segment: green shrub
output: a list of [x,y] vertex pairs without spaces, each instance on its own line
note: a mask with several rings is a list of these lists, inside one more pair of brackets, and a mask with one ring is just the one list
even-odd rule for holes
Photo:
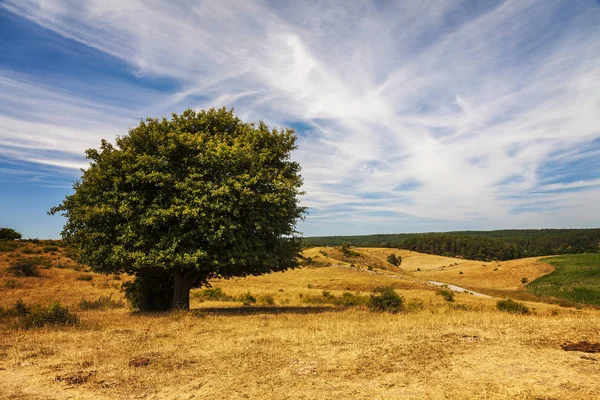
[[59,247],[57,246],[46,246],[44,247],[43,248],[43,252],[49,253],[59,251]]
[[21,283],[15,280],[11,279],[5,281],[4,286],[6,288],[12,289],[17,288],[21,286]]
[[247,293],[243,293],[239,298],[239,302],[240,301],[245,305],[249,305],[257,302],[256,298],[250,293],[252,292],[245,292]]
[[46,306],[38,304],[32,305],[26,312],[21,314],[20,326],[26,329],[46,326],[71,325],[76,325],[79,321],[78,316],[70,311],[66,306],[62,306],[58,301],[55,301]]
[[35,254],[39,254],[42,252],[41,250],[29,247],[26,247],[21,250],[22,255],[23,254],[28,254],[26,255]]
[[84,310],[89,310],[122,308],[126,306],[123,301],[119,300],[113,300],[111,296],[101,296],[95,300],[87,300],[83,297],[79,304],[79,309]]
[[454,292],[448,289],[442,289],[437,291],[437,294],[442,296],[446,301],[450,302],[454,302]]
[[350,247],[348,244],[344,244],[340,247],[340,251],[346,256],[351,257],[356,257],[360,256],[360,253],[350,249]]
[[367,306],[371,311],[396,313],[404,310],[405,308],[404,299],[396,293],[394,289],[388,285],[384,287],[378,287],[374,289],[368,301]]
[[15,250],[19,247],[18,243],[12,240],[0,240],[0,252],[11,252]]
[[424,309],[424,301],[420,299],[413,299],[409,301],[408,301],[406,305],[406,309],[409,311],[418,311]]
[[21,258],[11,263],[7,269],[7,271],[15,276],[21,276],[38,277],[39,275],[38,267],[40,264],[38,260],[31,258]]
[[497,309],[501,311],[518,314],[528,314],[529,312],[528,307],[521,303],[514,301],[511,299],[504,300],[499,300],[497,303]]
[[92,281],[93,279],[92,275],[84,274],[85,275],[80,275],[76,277],[76,280],[81,281]]
[[22,237],[21,233],[18,232],[11,228],[5,227],[0,227],[0,240],[10,240],[21,239]]
[[358,293],[354,294],[350,292],[344,292],[338,300],[337,298],[336,304],[343,306],[356,306],[361,305],[366,303],[366,298],[362,296]]
[[13,308],[16,314],[20,316],[24,316],[28,314],[30,311],[30,307],[25,304],[22,299],[18,299]]
[[223,292],[221,288],[216,288],[208,287],[198,291],[192,292],[192,297],[197,300],[202,302],[203,301],[233,301],[234,299],[233,297],[228,295]]
[[299,296],[302,300],[303,303],[310,304],[329,304],[343,306],[355,306],[367,303],[366,302],[366,298],[362,296],[358,293],[354,294],[350,292],[345,292],[339,297],[337,297],[328,291],[324,291],[319,295],[307,295]]
[[273,295],[269,294],[263,294],[258,297],[258,302],[261,304],[270,305],[274,305],[275,303],[275,301]]
[[402,261],[402,257],[401,256],[397,256],[394,254],[390,254],[387,258],[387,262],[395,266],[400,266]]
[[526,277],[522,277],[521,279],[521,283],[524,284],[526,284],[528,282],[528,278]]

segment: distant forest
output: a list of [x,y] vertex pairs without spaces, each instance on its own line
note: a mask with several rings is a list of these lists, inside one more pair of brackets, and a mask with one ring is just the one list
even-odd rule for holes
[[486,231],[464,231],[437,233],[399,234],[381,234],[357,236],[344,236],[310,237],[303,238],[303,247],[328,246],[340,246],[344,244],[360,247],[383,247],[404,249],[431,254],[479,260],[507,260],[524,257],[593,252],[600,252],[600,229],[542,229],[540,230],[508,230]]

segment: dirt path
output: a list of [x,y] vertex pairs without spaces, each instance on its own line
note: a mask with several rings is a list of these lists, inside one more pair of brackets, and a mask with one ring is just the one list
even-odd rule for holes
[[458,286],[441,282],[428,280],[428,284],[429,283],[436,286],[445,286],[449,289],[456,292],[463,293],[471,294],[478,297],[488,298],[492,298],[492,296],[490,296],[472,291]]

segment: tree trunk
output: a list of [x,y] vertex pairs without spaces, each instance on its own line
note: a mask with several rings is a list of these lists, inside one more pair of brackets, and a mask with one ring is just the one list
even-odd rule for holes
[[205,280],[205,275],[196,270],[174,270],[174,284],[173,309],[178,309],[189,310],[190,298],[190,290],[204,280]]
[[184,272],[181,270],[174,270],[174,291],[172,307],[174,309],[189,309],[189,292],[188,290],[187,303],[185,302],[184,295]]

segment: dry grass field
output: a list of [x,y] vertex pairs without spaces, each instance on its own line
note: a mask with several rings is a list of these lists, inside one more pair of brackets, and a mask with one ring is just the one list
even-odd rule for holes
[[[521,275],[549,272],[551,268],[528,259],[493,264],[397,251],[403,257],[402,270],[385,265],[385,258],[392,249],[357,249],[356,263],[341,259],[335,249],[310,249],[304,253],[316,264],[283,273],[213,282],[213,286],[234,297],[250,292],[258,302],[244,307],[241,301],[200,301],[200,296],[193,296],[193,312],[153,313],[132,313],[125,307],[85,310],[80,308],[81,299],[93,300],[106,295],[120,301],[119,280],[87,272],[65,259],[61,251],[20,257],[48,257],[52,266],[40,270],[40,277],[15,277],[6,270],[16,253],[0,252],[0,307],[9,308],[20,298],[26,303],[60,301],[78,314],[81,323],[72,327],[19,328],[9,316],[0,320],[0,399],[10,399],[458,399],[600,399],[600,355],[563,351],[561,343],[583,341],[600,342],[600,310],[589,308],[577,309],[542,303],[526,302],[532,311],[529,315],[509,314],[496,310],[496,299],[484,299],[460,293],[450,303],[423,281],[435,279],[467,286],[519,291]],[[336,297],[347,291],[367,296],[374,287],[392,284],[411,306],[400,314],[372,313],[363,306],[349,307],[306,303],[307,298],[323,296],[323,290]]]

